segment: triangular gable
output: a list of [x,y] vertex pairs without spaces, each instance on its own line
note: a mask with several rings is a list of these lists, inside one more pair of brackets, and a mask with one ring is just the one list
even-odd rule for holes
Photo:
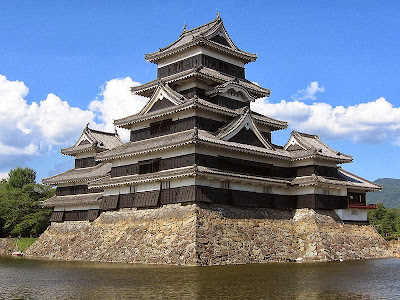
[[233,91],[236,93],[240,94],[242,99],[245,100],[254,102],[255,98],[249,93],[247,89],[242,86],[234,81],[230,81],[216,87],[210,91],[206,92],[206,95],[208,95],[211,97],[213,97],[217,95],[228,93],[229,91]]
[[307,150],[308,148],[299,141],[296,137],[293,132],[292,133],[287,143],[285,144],[284,149],[285,150],[289,151],[302,150]]
[[91,136],[88,131],[88,126],[82,131],[81,135],[77,141],[74,146],[78,146],[87,144],[91,144],[93,145],[96,141]]
[[222,19],[218,17],[219,23],[218,21],[218,26],[214,28],[204,35],[209,40],[213,41],[222,45],[238,50],[237,46],[234,43],[228,34],[223,24]]
[[138,115],[143,115],[143,114],[170,106],[182,104],[184,101],[184,97],[175,91],[170,88],[167,84],[160,83],[157,88],[154,92],[150,99],[144,107],[139,113]]
[[272,150],[273,148],[263,135],[258,129],[253,120],[249,109],[244,114],[234,120],[223,128],[217,136],[217,138],[227,141],[237,142],[266,148]]

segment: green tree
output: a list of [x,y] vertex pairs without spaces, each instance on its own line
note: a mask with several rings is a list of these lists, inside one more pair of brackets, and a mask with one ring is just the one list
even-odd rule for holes
[[35,171],[29,168],[17,168],[10,171],[8,180],[0,182],[0,237],[11,236],[36,237],[42,233],[48,226],[51,209],[45,209],[40,206],[39,202],[48,198],[55,194],[55,190],[46,186],[34,183],[35,177]]
[[7,179],[9,185],[15,188],[23,188],[23,186],[27,184],[34,183],[36,178],[36,173],[33,169],[26,167],[24,168],[18,167],[16,168],[11,170],[10,169],[8,181]]
[[379,203],[377,209],[368,211],[368,217],[370,224],[374,226],[377,230],[385,239],[390,240],[399,238],[400,234],[400,210],[396,208],[387,209],[382,203]]

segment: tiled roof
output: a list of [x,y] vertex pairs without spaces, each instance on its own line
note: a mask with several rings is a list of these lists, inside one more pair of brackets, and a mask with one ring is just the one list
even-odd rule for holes
[[328,155],[331,153],[321,153],[313,149],[290,151],[278,148],[271,149],[228,141],[223,140],[218,138],[212,133],[195,128],[189,130],[152,138],[135,142],[129,142],[119,147],[97,154],[96,159],[103,161],[111,160],[117,158],[127,157],[177,147],[192,143],[197,143],[215,147],[264,156],[276,158],[291,161],[317,157],[339,163],[348,162],[348,158],[336,154]]
[[62,183],[84,182],[105,176],[109,172],[111,171],[111,163],[102,163],[92,167],[82,168],[76,169],[72,169],[63,173],[55,175],[54,176],[42,179],[42,184],[52,185],[56,185]]
[[273,149],[272,145],[265,138],[254,123],[250,109],[245,108],[240,115],[235,118],[230,122],[218,130],[217,138],[225,140],[230,140],[226,137],[235,133],[239,128],[243,128],[243,126],[249,126],[259,140],[266,148]]
[[[142,121],[154,119],[163,116],[175,113],[184,110],[198,107],[206,110],[211,111],[232,117],[238,116],[242,113],[242,109],[230,109],[210,102],[205,100],[196,98],[193,98],[181,104],[164,108],[151,112],[147,113],[143,115],[135,114],[124,118],[118,119],[114,121],[114,125],[118,127],[125,128],[129,129],[131,125]],[[287,128],[287,122],[282,121],[267,117],[251,111],[252,116],[255,122],[269,126],[273,130],[278,130]]]
[[166,98],[174,104],[177,105],[185,103],[186,98],[168,86],[169,85],[160,81],[159,80],[158,85],[150,99],[138,114],[139,115],[143,115],[147,113],[160,98],[159,98],[162,94],[162,98]]
[[[203,66],[199,66],[185,71],[168,76],[162,78],[162,81],[169,84],[175,82],[184,80],[188,78],[195,77],[206,80],[210,80],[214,81],[216,85],[225,84],[223,83],[230,82],[236,77],[225,74],[223,74],[217,71]],[[251,95],[255,98],[265,97],[270,95],[270,90],[259,86],[245,79],[237,79],[235,83],[248,90]],[[144,84],[139,86],[131,87],[131,92],[146,97],[150,97],[159,84],[159,79],[157,79]]]
[[238,180],[239,182],[258,183],[262,183],[270,185],[278,186],[282,186],[284,187],[290,185],[290,181],[285,179],[281,179],[275,178],[265,177],[249,175],[225,171],[201,166],[197,166],[198,170],[196,174],[199,176],[211,177],[213,176],[217,177],[222,180],[229,180],[233,181]]
[[77,144],[73,146],[67,148],[61,149],[61,153],[66,155],[70,155],[74,156],[78,153],[86,152],[94,150],[98,151],[102,151],[114,148],[122,144],[122,142],[119,137],[117,133],[110,133],[91,129],[86,126],[82,133],[81,137],[84,135],[89,142],[88,144],[80,144],[82,145]]
[[157,172],[153,173],[143,174],[137,174],[125,176],[117,177],[112,177],[108,176],[104,178],[97,180],[89,182],[89,188],[98,188],[107,187],[118,186],[126,184],[134,184],[148,182],[168,180],[181,177],[194,176],[195,170],[193,166],[183,167],[174,169],[170,169]]
[[121,146],[98,154],[96,157],[97,160],[103,160],[101,161],[110,160],[116,158],[126,157],[160,150],[167,149],[175,147],[194,142],[194,130],[188,130],[180,132],[171,134],[167,136],[161,136],[139,141],[135,142],[130,142],[126,143]]
[[226,171],[223,171],[207,167],[192,165],[194,166],[189,166],[165,170],[154,173],[144,174],[139,174],[117,177],[108,177],[90,182],[89,188],[100,188],[125,185],[128,184],[136,184],[146,182],[163,181],[181,177],[211,177],[218,178],[222,180],[229,180],[252,183],[258,183],[279,186],[286,186],[290,185],[290,180],[263,177],[248,175]]
[[300,159],[307,158],[311,155],[320,157],[322,158],[334,160],[341,163],[352,162],[353,157],[334,150],[321,141],[317,135],[314,135],[292,131],[291,136],[288,142],[284,147],[285,150],[291,146],[293,142],[303,150],[295,150],[289,151],[294,159]]
[[44,207],[52,207],[80,205],[95,204],[99,204],[103,195],[103,193],[90,193],[86,194],[73,195],[59,196],[54,196],[46,200],[40,202],[40,205]]
[[339,175],[344,179],[350,182],[359,183],[360,183],[367,187],[371,187],[371,190],[376,190],[380,191],[382,188],[382,186],[380,185],[363,178],[356,175],[350,172],[345,170],[340,167],[338,170]]
[[343,187],[358,189],[370,191],[377,191],[381,190],[381,186],[343,170],[339,168],[338,172],[344,180],[334,179],[330,178],[326,178],[322,176],[318,176],[314,175],[308,176],[297,177],[292,180],[292,185],[306,186],[326,184],[340,186],[345,186]]
[[240,92],[244,97],[244,99],[250,102],[251,101],[255,102],[255,99],[244,87],[239,84],[238,83],[238,78],[236,78],[216,86],[212,89],[206,92],[206,95],[212,97],[221,94],[226,93],[228,90],[232,89],[236,91],[236,92]]
[[[247,62],[255,61],[258,55],[250,53],[238,49],[229,36],[223,24],[222,19],[218,16],[215,20],[190,30],[184,30],[178,39],[171,44],[155,52],[146,55],[145,57],[148,61],[157,63],[160,59],[179,52],[199,44],[204,44],[208,46],[238,57]],[[223,45],[213,41],[209,40],[219,32],[223,32],[229,45],[230,46]]]

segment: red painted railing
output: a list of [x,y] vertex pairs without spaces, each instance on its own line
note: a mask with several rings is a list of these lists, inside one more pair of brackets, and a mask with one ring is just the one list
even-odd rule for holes
[[377,208],[377,204],[361,204],[357,203],[359,204],[350,204],[349,203],[348,208],[352,208],[367,209],[375,209]]

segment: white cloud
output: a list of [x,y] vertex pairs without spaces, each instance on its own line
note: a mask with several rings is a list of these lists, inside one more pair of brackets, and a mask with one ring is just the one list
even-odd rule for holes
[[358,143],[380,143],[388,141],[392,143],[400,146],[400,108],[394,106],[384,98],[382,97],[377,100],[347,107],[341,106],[334,107],[329,104],[321,102],[319,103],[308,104],[298,101],[293,101],[289,102],[282,100],[278,103],[271,103],[266,99],[255,102],[252,107],[254,110],[267,115],[271,117],[287,121],[292,129],[305,132],[318,134],[323,137],[333,139],[348,139]]
[[0,172],[0,180],[3,179],[7,179],[8,177],[8,172],[3,173],[5,172]]
[[32,143],[28,145],[24,148],[19,148],[11,146],[5,145],[0,142],[0,155],[6,156],[25,155],[38,155],[38,146]]
[[[130,87],[140,84],[129,78],[113,79],[107,82],[102,89],[100,96],[91,102],[88,109],[84,110],[78,107],[73,107],[54,94],[48,94],[45,100],[28,104],[25,98],[29,91],[28,87],[21,81],[9,81],[5,76],[0,74],[0,161],[3,171],[11,167],[16,163],[25,161],[34,156],[40,155],[56,146],[69,146],[73,144],[86,124],[90,123],[92,128],[109,131],[114,131],[113,120],[138,112],[146,102],[146,98],[130,94]],[[127,131],[124,137],[128,137]]]
[[[101,99],[97,98],[90,103],[89,109],[95,113],[100,123],[97,127],[98,129],[112,132],[114,129],[113,121],[116,119],[125,117],[137,113],[146,103],[148,99],[137,95],[133,95],[130,91],[130,87],[139,85],[139,83],[134,81],[129,77],[124,78],[119,78],[110,80],[102,87],[102,91],[100,94]],[[127,140],[129,137],[129,131],[119,131],[119,133],[123,139]]]
[[319,86],[319,83],[316,81],[312,81],[314,82],[310,82],[306,89],[300,90],[295,93],[297,94],[292,95],[291,99],[300,101],[303,100],[316,100],[316,93],[319,92],[323,93],[325,91],[325,87],[323,86]]

